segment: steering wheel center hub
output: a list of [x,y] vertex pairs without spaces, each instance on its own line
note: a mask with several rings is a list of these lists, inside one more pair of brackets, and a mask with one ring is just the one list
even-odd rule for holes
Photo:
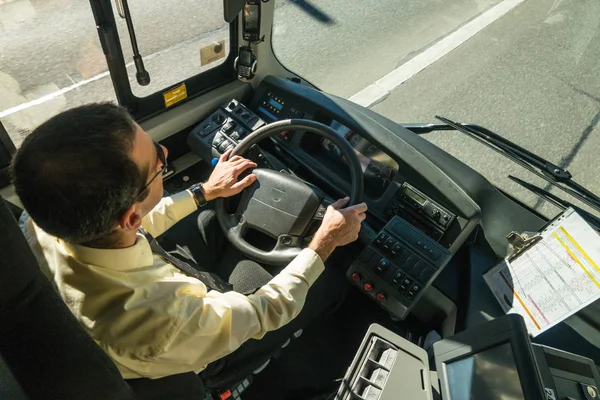
[[257,175],[257,182],[244,191],[238,210],[242,215],[247,226],[260,231],[272,237],[280,237],[281,235],[300,236],[306,231],[323,199],[319,189],[311,186],[305,182],[291,175],[266,169],[256,169],[252,172]]

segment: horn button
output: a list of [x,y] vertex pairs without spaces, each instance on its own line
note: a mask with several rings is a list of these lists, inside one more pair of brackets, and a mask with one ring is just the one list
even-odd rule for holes
[[256,169],[252,172],[257,175],[257,181],[250,187],[246,189],[243,193],[238,211],[240,212],[247,227],[253,228],[276,238],[282,235],[302,236],[305,232],[323,199],[323,192],[316,187],[292,175],[266,169]]

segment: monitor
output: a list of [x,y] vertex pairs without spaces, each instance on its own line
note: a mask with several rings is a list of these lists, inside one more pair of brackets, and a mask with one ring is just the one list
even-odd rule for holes
[[435,361],[443,400],[468,400],[475,399],[498,400],[540,400],[545,398],[529,337],[522,317],[515,314],[502,317],[458,334],[434,344]]

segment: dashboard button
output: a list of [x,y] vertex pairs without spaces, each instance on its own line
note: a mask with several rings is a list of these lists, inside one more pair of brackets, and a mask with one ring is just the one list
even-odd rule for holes
[[373,285],[370,283],[366,283],[363,285],[363,289],[367,292],[372,292],[373,290]]
[[426,266],[426,264],[421,261],[417,261],[417,262],[413,264],[409,267],[405,265],[405,271],[411,276],[418,278],[421,272]]
[[386,241],[384,242],[382,247],[383,251],[388,252],[390,252],[394,245],[397,243],[393,238],[389,237],[388,237]]
[[228,123],[224,125],[222,129],[225,133],[229,133],[236,127],[236,123],[232,121],[229,121]]
[[402,280],[404,279],[404,275],[400,270],[396,269],[394,273],[391,276],[391,280],[392,286],[397,287]]
[[421,289],[422,288],[420,284],[416,283],[415,283],[411,285],[406,294],[407,298],[410,300],[414,299]]
[[373,244],[377,247],[381,247],[388,238],[388,235],[385,233],[380,233],[374,241]]
[[412,269],[417,262],[419,261],[417,257],[411,254],[408,257],[401,266],[402,266],[402,268],[408,271]]
[[232,144],[231,143],[229,140],[223,140],[218,147],[218,149],[221,153],[225,152],[228,146]]
[[408,277],[404,277],[398,286],[398,290],[403,293],[409,289],[413,283],[413,281],[412,279]]
[[408,258],[410,257],[412,253],[408,250],[406,248],[402,248],[399,253],[399,254],[396,258],[396,263],[399,265],[403,265]]
[[384,302],[387,298],[385,294],[386,293],[380,292],[376,294],[376,297],[377,301],[382,302]]
[[224,137],[218,134],[217,134],[213,140],[213,147],[218,148],[222,143],[225,139]]
[[389,266],[389,262],[386,258],[382,258],[375,264],[374,268],[375,272],[380,275],[383,275]]
[[351,277],[353,281],[357,282],[361,280],[361,275],[359,273],[355,272],[351,274]]
[[398,243],[396,242],[391,249],[390,253],[393,257],[397,257],[402,251],[402,246]]

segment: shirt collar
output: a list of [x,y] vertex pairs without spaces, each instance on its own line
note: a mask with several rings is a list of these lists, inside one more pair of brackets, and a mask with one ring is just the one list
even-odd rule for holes
[[138,231],[136,239],[136,243],[132,246],[126,248],[112,249],[105,249],[93,248],[71,243],[61,240],[58,241],[71,256],[81,263],[93,265],[104,268],[118,270],[122,271],[127,270],[150,266],[153,264],[153,254],[147,239]]

